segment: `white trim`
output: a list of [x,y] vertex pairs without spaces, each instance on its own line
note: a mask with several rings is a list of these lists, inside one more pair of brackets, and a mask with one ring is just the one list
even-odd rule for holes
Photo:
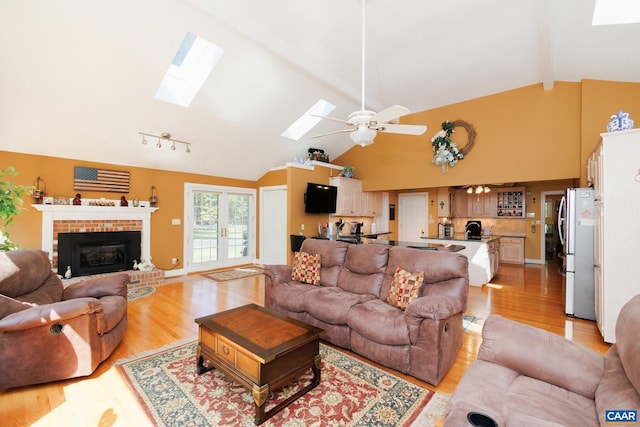
[[53,261],[53,223],[57,220],[142,220],[141,241],[141,259],[150,259],[151,237],[151,214],[160,208],[154,207],[130,207],[108,206],[84,206],[62,205],[49,205],[35,204],[31,206],[42,213],[42,238],[41,249],[49,254],[49,258]]
[[545,228],[545,214],[546,196],[551,195],[564,195],[566,191],[560,190],[554,190],[550,191],[541,191],[540,216],[541,220],[540,229],[540,247],[541,253],[540,253],[542,264],[546,263],[546,251]]

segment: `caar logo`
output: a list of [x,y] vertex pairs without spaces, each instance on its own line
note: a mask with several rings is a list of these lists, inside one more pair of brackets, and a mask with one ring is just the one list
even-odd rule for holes
[[605,410],[605,420],[606,424],[615,425],[629,425],[638,423],[637,410]]

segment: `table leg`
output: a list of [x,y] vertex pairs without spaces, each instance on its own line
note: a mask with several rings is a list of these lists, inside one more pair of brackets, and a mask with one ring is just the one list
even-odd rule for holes
[[204,358],[201,353],[201,346],[202,345],[198,344],[196,350],[197,374],[200,375],[214,369],[214,366],[205,366],[204,363]]

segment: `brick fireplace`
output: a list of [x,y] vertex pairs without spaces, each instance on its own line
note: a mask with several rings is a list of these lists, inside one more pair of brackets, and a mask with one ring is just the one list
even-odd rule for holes
[[[156,211],[158,207],[88,206],[56,205],[47,205],[33,204],[34,208],[42,213],[42,242],[41,249],[48,253],[54,270],[58,271],[58,234],[63,233],[95,233],[129,231],[139,231],[141,244],[140,251],[140,258],[146,260],[150,258],[150,226],[151,214]],[[149,276],[157,283],[157,274],[137,272],[133,274],[129,272],[132,279],[132,285],[140,286],[144,284],[140,277]],[[165,273],[160,271],[162,279]]]

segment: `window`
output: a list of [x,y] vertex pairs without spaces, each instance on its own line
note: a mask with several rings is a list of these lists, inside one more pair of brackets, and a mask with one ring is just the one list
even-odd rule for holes
[[185,36],[156,93],[155,98],[167,102],[182,106],[188,107],[208,77],[225,50],[189,31]]
[[322,118],[316,116],[325,116],[335,109],[336,107],[327,101],[321,99],[298,119],[287,129],[280,135],[297,141],[317,124]]
[[592,24],[595,25],[608,25],[634,23],[640,22],[640,3],[636,0],[596,0]]

